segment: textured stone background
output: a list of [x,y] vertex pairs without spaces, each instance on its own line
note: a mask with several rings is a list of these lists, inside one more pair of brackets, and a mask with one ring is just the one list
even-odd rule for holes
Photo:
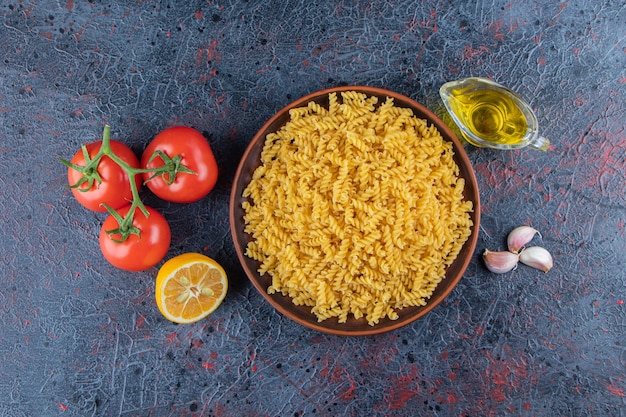
[[[623,1],[454,1],[449,0],[340,2],[278,1],[64,1],[4,0],[0,7],[0,350],[0,416],[505,416],[626,416],[626,133],[626,7]],[[274,112],[307,93],[337,85],[363,84],[396,90],[440,112],[438,90],[443,82],[471,75],[490,77],[520,92],[537,112],[542,131],[554,140],[549,153],[526,150],[503,152],[467,147],[478,178],[483,206],[478,251],[460,284],[444,303],[424,318],[400,330],[375,337],[355,338],[333,337],[304,328],[275,313],[245,278],[236,258],[228,226],[228,198],[234,170],[251,137]],[[190,205],[167,204],[145,193],[147,202],[161,210],[173,226],[173,239],[169,257],[188,251],[203,252],[225,265],[232,285],[223,306],[207,320],[184,327],[162,319],[153,300],[156,268],[140,273],[126,273],[109,266],[99,254],[97,235],[104,216],[83,210],[66,189],[66,170],[57,159],[70,157],[81,144],[98,139],[105,123],[111,124],[114,137],[130,145],[139,154],[154,135],[167,126],[185,124],[201,130],[209,138],[221,168],[219,183],[209,197]],[[544,245],[554,254],[556,266],[548,275],[525,267],[501,276],[488,273],[478,256],[485,249],[504,249],[506,233],[519,224],[530,224],[542,231]]]

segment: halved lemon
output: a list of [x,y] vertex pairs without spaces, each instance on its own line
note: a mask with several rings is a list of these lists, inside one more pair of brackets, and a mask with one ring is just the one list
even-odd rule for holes
[[155,293],[157,306],[163,315],[172,322],[183,324],[192,323],[206,317],[216,310],[226,296],[228,285],[226,273],[222,267],[214,260],[204,255],[196,253],[186,253],[172,258],[163,264],[157,275]]

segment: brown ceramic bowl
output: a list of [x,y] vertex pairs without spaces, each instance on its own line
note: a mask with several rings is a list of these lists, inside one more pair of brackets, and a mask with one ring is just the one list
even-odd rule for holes
[[[438,118],[424,106],[407,97],[397,93],[378,88],[358,86],[346,86],[319,91],[298,99],[281,110],[268,120],[253,138],[243,155],[235,175],[230,198],[230,227],[238,257],[248,278],[265,299],[282,314],[307,327],[329,334],[351,336],[369,335],[390,331],[408,324],[425,315],[440,303],[454,288],[460,280],[472,257],[476,246],[480,217],[479,192],[474,172],[465,150],[453,132]],[[247,257],[245,251],[250,238],[244,231],[243,210],[241,206],[244,199],[241,194],[251,179],[252,173],[260,164],[260,155],[267,134],[279,130],[289,119],[289,109],[306,106],[309,101],[314,101],[323,106],[328,106],[328,93],[342,91],[356,91],[379,97],[379,104],[383,103],[387,97],[393,97],[395,106],[411,108],[416,116],[425,119],[437,127],[444,139],[453,143],[455,154],[454,158],[460,169],[460,176],[465,179],[464,199],[473,201],[474,210],[471,216],[474,225],[470,236],[457,258],[447,269],[446,276],[439,284],[426,305],[419,307],[408,307],[397,311],[399,316],[398,320],[383,319],[374,326],[370,326],[364,318],[359,319],[349,316],[346,323],[339,323],[335,317],[319,322],[308,306],[297,306],[292,303],[291,298],[278,294],[268,294],[267,289],[271,282],[271,277],[267,274],[262,276],[258,273],[259,263]]]

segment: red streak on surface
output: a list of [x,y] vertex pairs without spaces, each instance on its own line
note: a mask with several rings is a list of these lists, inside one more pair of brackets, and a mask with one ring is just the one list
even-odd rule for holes
[[213,40],[207,50],[207,59],[211,61],[214,59],[218,62],[219,62],[219,57],[222,55],[218,52],[216,52],[215,48],[216,48],[218,44],[218,40]]
[[198,49],[198,52],[196,52],[196,64],[198,64],[198,66],[202,65],[202,57],[204,54],[204,49]]
[[176,332],[169,333],[166,337],[168,344],[173,344],[177,338],[178,336]]
[[490,49],[485,46],[480,46],[477,48],[473,48],[472,46],[468,45],[463,48],[463,58],[467,60],[470,60],[485,53],[489,51],[489,50]]
[[338,395],[342,400],[349,401],[353,400],[356,396],[356,387],[357,385],[354,379],[345,368],[336,363],[336,358],[330,354],[320,359],[320,363],[323,366],[319,374],[324,378],[327,378],[329,383],[342,388]]
[[67,10],[71,12],[73,9],[74,5],[74,1],[72,0],[68,0],[66,4],[66,6]]
[[475,164],[474,169],[479,175],[483,176],[486,181],[488,186],[493,187],[498,184],[498,178],[496,174],[491,170],[487,164],[483,163],[478,163],[480,164]]
[[197,65],[201,65],[205,62],[210,62],[214,60],[219,63],[221,54],[215,50],[218,44],[218,40],[213,40],[208,47],[199,49],[196,54],[195,60]]
[[495,32],[493,36],[495,40],[502,41],[504,38],[502,31],[502,20],[500,20],[490,25],[494,32]]
[[136,323],[136,329],[140,329],[144,324],[145,323],[145,319],[144,315],[141,315],[137,318]]
[[431,19],[433,20],[432,27],[432,32],[433,34],[437,32],[438,31],[438,27],[436,21],[435,22],[436,16],[436,11],[435,9],[431,9],[430,16],[431,14]]
[[625,397],[626,395],[626,394],[625,390],[618,387],[613,383],[612,383],[607,386],[607,390],[611,393],[618,396],[623,397]]
[[334,44],[334,41],[330,41],[326,43],[321,45],[320,45],[317,47],[312,51],[312,54],[314,57],[318,57],[323,52],[327,49],[331,48]]
[[30,18],[31,15],[34,7],[36,5],[32,4],[28,9],[27,8],[24,15],[26,18]]
[[451,391],[447,394],[447,403],[450,404],[456,404],[457,400],[457,395],[455,392]]
[[385,395],[389,410],[399,410],[404,408],[405,404],[419,393],[420,389],[415,383],[415,381],[417,374],[417,368],[415,365],[411,365],[409,374],[399,376],[394,380],[391,381],[391,386],[388,393]]
[[354,380],[348,373],[347,377],[348,381],[349,381],[350,385],[346,391],[341,393],[340,396],[343,400],[349,401],[353,399],[355,396],[356,385]]
[[574,104],[579,107],[583,106],[587,103],[586,102],[583,97],[579,95],[579,97],[578,95],[574,101]]
[[[488,359],[489,365],[485,370],[486,375],[494,385],[489,395],[494,401],[501,402],[506,401],[506,393],[511,390],[515,390],[519,388],[523,379],[528,377],[529,374],[526,363],[521,356],[517,355],[506,346],[504,358],[495,360],[490,353],[486,352],[486,358]],[[510,358],[508,361],[505,358]]]

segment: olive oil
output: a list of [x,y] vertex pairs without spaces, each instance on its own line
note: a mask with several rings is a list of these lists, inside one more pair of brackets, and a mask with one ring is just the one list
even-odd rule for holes
[[486,89],[456,94],[455,90],[451,92],[450,103],[452,110],[466,127],[474,134],[490,142],[502,144],[517,144],[523,140],[528,130],[528,124],[524,114],[513,99],[504,93],[496,90]]
[[500,149],[518,149],[527,146],[544,151],[548,149],[549,143],[548,139],[538,134],[537,118],[532,110],[524,100],[516,94],[503,86],[485,78],[474,77],[445,83],[440,90],[440,95],[449,114],[460,129],[463,136],[466,140],[476,146]]

